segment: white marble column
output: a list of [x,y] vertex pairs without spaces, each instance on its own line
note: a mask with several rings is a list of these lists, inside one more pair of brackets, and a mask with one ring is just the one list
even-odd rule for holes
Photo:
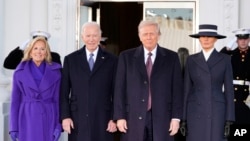
[[30,30],[31,32],[37,30],[48,31],[48,0],[30,0]]
[[8,132],[9,132],[8,128],[9,110],[10,101],[9,100],[9,94],[6,88],[9,84],[10,82],[7,77],[0,73],[0,136],[1,134],[0,139],[2,141],[7,141],[9,140],[9,136]]
[[[3,71],[3,67],[0,67],[1,68],[0,71],[0,141],[7,141],[9,140],[8,129],[8,124],[9,106],[9,94],[6,88],[9,84],[10,83],[9,79],[5,76],[4,77]],[[0,0],[0,37],[0,47],[3,47],[4,45],[4,39],[3,41],[4,33],[4,24],[5,10],[4,12],[5,6],[4,8],[5,3],[4,0]],[[1,61],[0,64],[0,66],[3,66],[3,62]],[[1,55],[1,59],[2,61],[3,59],[3,54]],[[3,53],[3,51],[1,52]]]
[[[80,5],[80,1],[78,0],[48,0],[48,18],[47,16],[48,24],[48,31],[51,35],[51,38],[49,39],[49,43],[52,51],[59,53],[61,57],[61,61],[63,62],[64,58],[64,56],[76,50],[77,48],[77,34],[78,36],[77,27],[78,18],[77,20],[78,14],[77,16],[78,9]],[[61,134],[60,141],[67,141],[68,139],[67,132],[66,134],[65,132]]]
[[228,36],[227,37],[224,41],[224,45],[225,45],[232,40],[235,36],[232,32],[234,30],[238,29],[239,25],[239,1],[237,0],[224,0],[223,3],[223,29],[224,35]]

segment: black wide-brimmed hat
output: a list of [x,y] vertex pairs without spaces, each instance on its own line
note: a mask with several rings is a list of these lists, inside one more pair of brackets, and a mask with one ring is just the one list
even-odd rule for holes
[[199,32],[196,34],[192,34],[188,36],[195,38],[199,38],[201,36],[205,36],[214,37],[218,39],[222,39],[227,37],[226,36],[218,34],[217,31],[217,27],[216,25],[208,24],[201,24],[203,25],[199,25]]

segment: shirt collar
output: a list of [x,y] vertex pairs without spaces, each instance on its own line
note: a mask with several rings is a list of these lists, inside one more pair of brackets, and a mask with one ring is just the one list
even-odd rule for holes
[[85,47],[86,52],[86,56],[88,60],[89,58],[91,53],[95,54],[94,55],[93,58],[95,62],[99,48],[98,46],[95,51],[94,49],[94,51],[93,52],[91,52],[86,48]]
[[[154,62],[156,57],[157,47],[157,46],[151,51],[150,51],[152,54],[151,59],[153,64]],[[146,63],[148,56],[149,51],[144,47],[143,46],[144,52],[144,59],[145,63]]]
[[207,61],[211,54],[214,50],[214,48],[212,48],[212,49],[206,52],[207,51],[202,50],[203,53],[206,61]]

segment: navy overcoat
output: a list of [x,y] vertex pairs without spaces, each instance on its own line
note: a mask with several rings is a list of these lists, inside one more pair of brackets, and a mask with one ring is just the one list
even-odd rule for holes
[[208,60],[206,62],[202,52],[192,55],[188,57],[185,70],[184,85],[184,120],[187,120],[187,128],[188,130],[187,141],[224,141],[224,126],[226,121],[234,121],[234,103],[233,76],[230,58],[230,56],[222,53],[218,53],[215,49],[211,54]]

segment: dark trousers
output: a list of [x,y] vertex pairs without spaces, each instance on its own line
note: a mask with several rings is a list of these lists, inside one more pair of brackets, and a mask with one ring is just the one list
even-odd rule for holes
[[143,141],[153,141],[153,132],[152,117],[152,112],[153,111],[149,110],[146,115],[146,119],[144,133],[144,137]]

